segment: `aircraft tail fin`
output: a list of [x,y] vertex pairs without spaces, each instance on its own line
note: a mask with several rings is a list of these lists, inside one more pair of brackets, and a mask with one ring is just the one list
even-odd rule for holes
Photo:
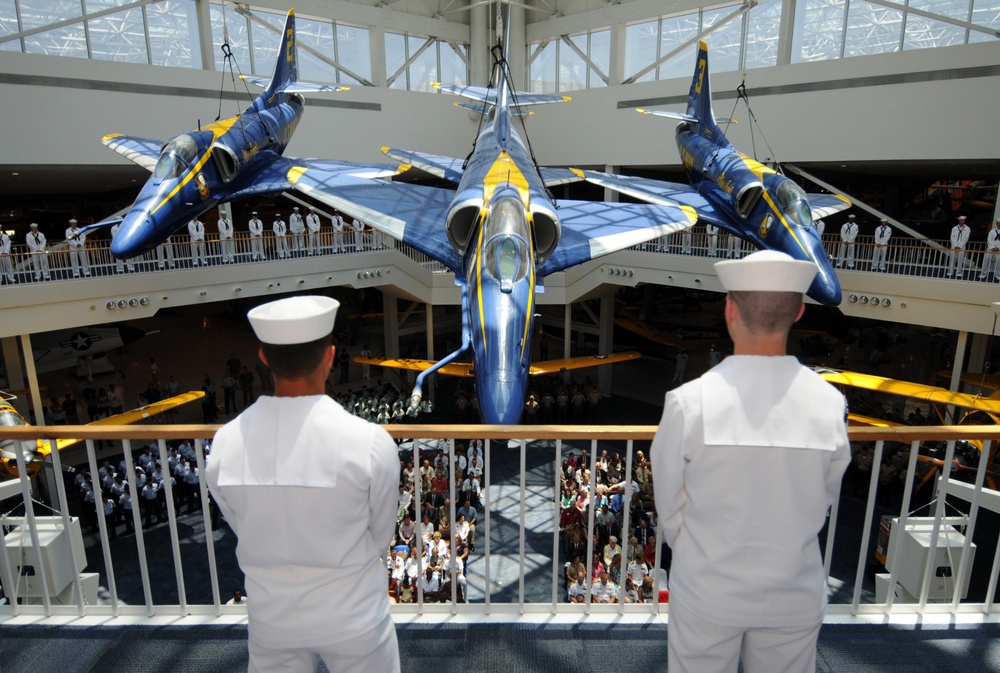
[[712,106],[707,43],[703,39],[699,45],[694,74],[689,94],[687,109],[687,117],[697,119],[697,133],[719,144],[729,144],[724,135],[717,125]]
[[289,9],[282,33],[274,72],[262,95],[263,99],[268,100],[277,92],[286,90],[290,85],[294,85],[298,79],[298,70],[295,33],[295,16],[294,9]]

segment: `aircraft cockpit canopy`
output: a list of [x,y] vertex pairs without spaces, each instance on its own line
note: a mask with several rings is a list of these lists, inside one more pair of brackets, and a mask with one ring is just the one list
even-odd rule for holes
[[486,222],[484,266],[487,274],[500,285],[501,291],[508,293],[512,291],[514,285],[525,277],[528,271],[529,253],[526,236],[528,230],[523,203],[517,197],[501,197],[494,202],[490,215]]
[[173,179],[184,173],[195,161],[198,155],[199,148],[196,140],[190,134],[182,134],[167,142],[161,151],[160,157],[154,169],[153,174],[156,179],[161,180]]
[[800,227],[807,227],[812,225],[812,214],[807,195],[795,182],[786,179],[781,181],[776,190],[775,194],[778,207],[790,223]]

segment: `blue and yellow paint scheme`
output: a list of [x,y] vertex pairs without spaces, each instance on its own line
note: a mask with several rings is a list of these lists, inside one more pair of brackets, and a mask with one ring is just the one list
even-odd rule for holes
[[[456,184],[455,190],[380,180],[359,180],[351,187],[341,177],[308,167],[295,167],[289,175],[297,190],[357,218],[440,261],[455,273],[463,298],[463,334],[461,347],[438,362],[406,361],[406,368],[422,369],[410,401],[411,411],[419,408],[424,380],[432,372],[470,371],[459,359],[469,354],[482,421],[494,424],[515,424],[521,419],[530,374],[553,371],[542,363],[533,367],[530,360],[536,297],[545,275],[692,226],[697,215],[688,207],[555,200],[547,193],[547,186],[580,179],[566,169],[539,169],[513,123],[527,116],[525,107],[567,101],[563,96],[514,92],[506,60],[497,56],[491,87],[461,87],[438,84],[439,89],[477,101],[474,105],[458,104],[486,115],[471,155],[465,160],[383,147],[384,153],[408,166]],[[637,356],[634,352],[627,357],[578,358],[585,367]],[[373,365],[396,366],[396,360],[356,359]],[[560,361],[561,368],[575,368],[575,362]]]
[[638,110],[645,114],[668,117],[679,120],[675,137],[682,162],[689,177],[690,185],[586,171],[577,172],[589,181],[650,203],[687,205],[696,209],[700,223],[714,225],[763,249],[779,250],[797,259],[815,262],[820,269],[807,295],[820,303],[835,306],[841,302],[842,293],[839,281],[820,240],[814,221],[850,207],[850,202],[839,196],[827,194],[808,194],[792,180],[736,150],[718,125],[712,109],[707,44],[701,41],[685,114],[663,111]]
[[[294,9],[286,17],[274,73],[270,80],[244,75],[245,80],[264,87],[264,91],[241,114],[178,135],[164,143],[149,139],[113,134],[103,137],[103,144],[152,172],[126,216],[110,247],[116,258],[132,258],[150,250],[192,219],[222,203],[255,195],[281,192],[292,188],[287,175],[294,161],[282,156],[303,114],[304,105],[303,92],[341,91],[346,88],[298,82]],[[384,165],[369,165],[344,162],[298,159],[295,164],[314,166],[330,172],[357,175],[392,175],[395,169]],[[94,226],[104,226],[113,222],[106,221]]]

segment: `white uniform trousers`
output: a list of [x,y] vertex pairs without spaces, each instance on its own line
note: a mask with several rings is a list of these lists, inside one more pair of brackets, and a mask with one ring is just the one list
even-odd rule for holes
[[322,658],[330,673],[400,673],[400,661],[395,628],[391,617],[387,617],[381,625],[365,636],[322,647],[303,649],[275,650],[259,646],[251,639],[248,644],[249,656],[247,673],[315,673],[318,659]]
[[30,254],[34,271],[34,279],[39,280],[42,276],[46,280],[50,280],[50,271],[47,253],[45,252],[39,252]]
[[728,237],[726,259],[739,259],[741,250],[741,239],[734,235],[730,234]]
[[168,239],[166,242],[157,246],[156,251],[157,265],[159,269],[163,269],[165,259],[170,268],[175,268],[175,263],[174,252],[172,243]]
[[717,257],[717,252],[718,234],[708,234],[708,257]]
[[254,261],[258,261],[265,258],[263,242],[262,236],[255,236],[251,235],[251,259]]
[[233,262],[235,257],[235,243],[233,238],[224,238],[220,237],[220,245],[223,263],[228,263]]
[[744,673],[816,673],[816,645],[821,623],[784,628],[752,628],[721,626],[702,619],[672,601],[669,606],[668,635],[668,670],[672,673],[736,673],[742,651]]
[[10,254],[0,255],[0,275],[10,282],[14,282],[15,280],[12,258]]
[[874,245],[872,264],[871,270],[876,271],[880,270],[885,271],[887,268],[887,253],[888,247],[884,246]]
[[70,256],[73,278],[79,278],[81,270],[85,276],[90,276],[90,269],[88,257],[85,249],[78,249],[70,248]]
[[842,265],[846,256],[847,268],[854,268],[855,262],[855,243],[841,242],[839,246],[838,257],[837,263],[838,267]]
[[985,280],[992,271],[995,275],[995,280],[1000,282],[1000,264],[997,263],[1000,261],[1000,253],[992,253],[987,250],[984,254],[980,278]]
[[275,250],[279,259],[284,259],[289,253],[288,243],[286,235],[278,235],[276,234],[274,238],[275,242]]
[[957,250],[953,248],[949,250],[947,276],[949,277],[954,276],[957,270],[957,276],[961,279],[964,275],[966,250],[963,248]]
[[307,241],[307,251],[309,256],[318,255],[320,254],[319,233],[309,233]]
[[191,239],[190,244],[192,266],[198,266],[199,262],[203,267],[208,265],[206,254],[206,245],[204,239]]

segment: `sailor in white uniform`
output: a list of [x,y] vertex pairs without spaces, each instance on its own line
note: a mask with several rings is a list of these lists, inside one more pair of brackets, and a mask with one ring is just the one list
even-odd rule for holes
[[989,273],[994,273],[994,280],[1000,283],[1000,265],[997,264],[1000,259],[1000,218],[997,218],[992,227],[987,234],[986,243],[980,277],[981,280],[987,280]]
[[352,225],[354,232],[353,234],[354,252],[360,252],[365,250],[363,239],[363,233],[366,226],[356,218],[352,220]]
[[816,643],[825,608],[827,590],[818,536],[850,459],[844,396],[786,352],[787,332],[801,314],[803,296],[818,270],[814,264],[774,251],[759,251],[742,260],[715,263],[720,282],[728,291],[725,316],[735,353],[701,377],[667,393],[662,419],[650,450],[659,526],[672,550],[668,664],[671,673],[735,673],[741,656],[745,673],[802,673],[815,671]]
[[708,257],[717,257],[718,239],[719,228],[711,224],[706,224],[706,231],[708,238]]
[[319,217],[316,212],[314,207],[309,207],[309,213],[306,217],[306,226],[308,230],[307,253],[311,256],[320,254],[319,240],[320,236],[321,222]]
[[958,223],[952,228],[950,238],[950,248],[948,259],[947,277],[952,277],[957,273],[958,278],[964,277],[966,248],[970,235],[970,230],[966,223],[966,216],[958,216]]
[[287,225],[281,218],[280,213],[276,213],[272,228],[275,239],[275,250],[279,259],[284,259],[288,254],[288,245],[286,236],[287,232]]
[[839,246],[837,262],[837,268],[841,268],[846,258],[848,268],[854,268],[855,262],[855,240],[858,234],[859,229],[856,221],[856,216],[852,214],[848,216],[848,221],[842,225],[841,232],[841,242]]
[[887,219],[883,218],[880,221],[880,226],[876,228],[874,238],[874,250],[871,271],[887,271],[887,253],[889,241],[892,235],[892,228],[889,227]]
[[220,210],[217,226],[219,233],[221,253],[223,263],[232,263],[235,259],[235,253],[234,230],[232,222],[228,220],[227,214],[224,210]]
[[338,303],[329,297],[299,296],[264,304],[248,312],[248,318],[261,344],[259,356],[274,372],[275,396],[264,395],[216,434],[204,474],[211,493],[238,538],[237,555],[252,601],[248,603],[249,671],[314,672],[320,657],[332,673],[399,673],[399,651],[386,593],[385,555],[394,532],[399,463],[394,442],[383,429],[349,414],[325,394],[325,383],[336,355],[331,339]]
[[192,266],[199,266],[199,262],[202,266],[207,266],[207,261],[205,245],[205,231],[204,224],[196,218],[188,222],[187,228],[190,238],[190,248],[191,252]]
[[30,229],[25,240],[28,250],[30,254],[34,271],[34,280],[40,280],[43,276],[46,281],[51,279],[47,254],[47,243],[45,235],[39,231],[37,223],[30,223]]
[[300,256],[303,249],[303,237],[305,230],[305,226],[301,215],[299,211],[299,207],[293,207],[293,211],[290,216],[288,226],[292,241],[292,256]]
[[263,223],[258,217],[258,213],[253,210],[252,216],[248,223],[248,227],[251,240],[251,261],[259,261],[264,259],[263,234]]
[[79,231],[77,219],[69,219],[69,226],[65,232],[65,236],[70,255],[73,277],[79,278],[82,270],[83,276],[90,276],[90,269],[88,257],[86,250],[86,234]]
[[14,268],[11,255],[12,249],[12,243],[10,237],[2,230],[0,230],[0,282],[4,282],[8,284],[13,284],[16,282],[14,274]]

